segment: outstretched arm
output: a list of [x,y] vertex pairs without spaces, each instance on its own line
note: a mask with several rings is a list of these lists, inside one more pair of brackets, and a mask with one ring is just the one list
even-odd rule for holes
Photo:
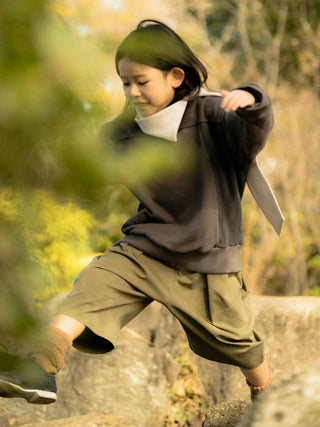
[[230,149],[237,161],[243,161],[252,162],[255,157],[263,148],[273,125],[273,115],[271,105],[271,101],[267,94],[258,86],[254,84],[248,84],[235,88],[230,91],[224,90],[221,91],[221,109],[223,116],[223,123],[224,129]]

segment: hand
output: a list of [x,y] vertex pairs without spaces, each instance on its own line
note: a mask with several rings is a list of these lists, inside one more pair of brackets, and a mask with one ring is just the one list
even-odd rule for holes
[[221,94],[223,98],[221,106],[226,112],[232,111],[236,111],[239,108],[244,108],[250,106],[251,106],[255,103],[255,99],[253,95],[250,93],[246,91],[242,90],[233,90],[231,91],[221,90]]

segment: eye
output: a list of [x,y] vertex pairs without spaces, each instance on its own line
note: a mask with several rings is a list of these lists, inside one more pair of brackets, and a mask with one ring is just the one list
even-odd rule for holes
[[123,82],[123,86],[126,87],[130,85],[128,82]]
[[149,81],[145,81],[143,82],[138,82],[139,85],[142,86],[147,84],[148,82]]

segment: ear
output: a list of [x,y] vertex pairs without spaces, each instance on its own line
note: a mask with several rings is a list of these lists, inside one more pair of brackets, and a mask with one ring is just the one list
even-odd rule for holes
[[170,82],[171,82],[173,88],[178,88],[183,82],[185,77],[185,73],[183,69],[178,67],[175,67],[171,69],[169,73]]

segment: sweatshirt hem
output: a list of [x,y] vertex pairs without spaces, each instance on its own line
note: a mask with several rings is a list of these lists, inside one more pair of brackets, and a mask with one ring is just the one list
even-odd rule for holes
[[241,271],[241,245],[231,246],[224,248],[215,247],[209,252],[202,253],[195,251],[196,252],[181,253],[170,251],[153,243],[142,236],[133,235],[129,235],[124,237],[119,241],[114,244],[114,247],[118,246],[122,243],[127,243],[146,254],[162,262],[175,268],[179,268],[204,273],[213,273],[218,274],[235,273]]

